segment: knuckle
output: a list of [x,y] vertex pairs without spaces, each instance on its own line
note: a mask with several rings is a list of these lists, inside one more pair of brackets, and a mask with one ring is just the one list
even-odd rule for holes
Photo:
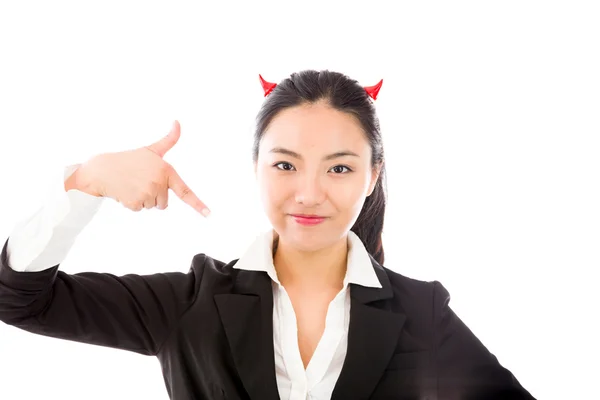
[[134,201],[129,201],[125,203],[125,206],[130,209],[134,211],[140,211],[143,207],[143,202],[138,200]]
[[191,189],[187,186],[183,186],[181,189],[181,196],[184,197],[190,194],[191,193]]

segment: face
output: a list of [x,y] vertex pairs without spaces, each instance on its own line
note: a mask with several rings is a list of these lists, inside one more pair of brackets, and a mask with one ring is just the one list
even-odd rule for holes
[[[280,239],[302,251],[316,251],[332,245],[346,236],[358,217],[366,197],[372,193],[378,178],[380,169],[371,167],[371,149],[360,124],[355,117],[331,108],[323,103],[286,108],[274,118],[262,138],[255,170],[264,209]],[[299,218],[299,214],[323,217],[322,221]]]

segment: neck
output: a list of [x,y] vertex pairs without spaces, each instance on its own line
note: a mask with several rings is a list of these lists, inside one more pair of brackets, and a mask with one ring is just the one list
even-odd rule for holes
[[305,252],[292,247],[277,236],[274,243],[275,252],[273,260],[280,283],[285,287],[305,288],[312,290],[334,289],[341,290],[343,286],[343,281],[346,274],[348,245],[346,237],[329,247],[312,252]]

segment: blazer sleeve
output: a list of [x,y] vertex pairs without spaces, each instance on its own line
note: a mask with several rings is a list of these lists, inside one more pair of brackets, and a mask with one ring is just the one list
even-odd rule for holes
[[88,272],[69,274],[59,270],[59,265],[36,272],[15,271],[8,265],[7,250],[8,239],[4,244],[0,257],[0,321],[32,333],[51,337],[131,351],[145,355],[156,355],[184,312],[192,305],[198,291],[204,269],[204,258],[194,257],[189,273],[174,272],[145,275],[130,274],[122,276],[105,273]]
[[438,398],[452,400],[456,399],[467,400],[476,399],[497,400],[535,400],[533,396],[525,389],[521,385],[512,373],[501,365],[495,357],[453,311],[449,306],[450,294],[440,282],[435,281],[433,295],[435,332],[434,334],[438,383]]

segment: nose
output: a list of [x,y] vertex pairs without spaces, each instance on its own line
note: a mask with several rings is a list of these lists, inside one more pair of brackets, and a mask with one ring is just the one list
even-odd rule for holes
[[320,205],[325,201],[326,193],[323,181],[317,177],[306,174],[298,179],[295,199],[297,203],[302,204],[306,207],[314,207]]

